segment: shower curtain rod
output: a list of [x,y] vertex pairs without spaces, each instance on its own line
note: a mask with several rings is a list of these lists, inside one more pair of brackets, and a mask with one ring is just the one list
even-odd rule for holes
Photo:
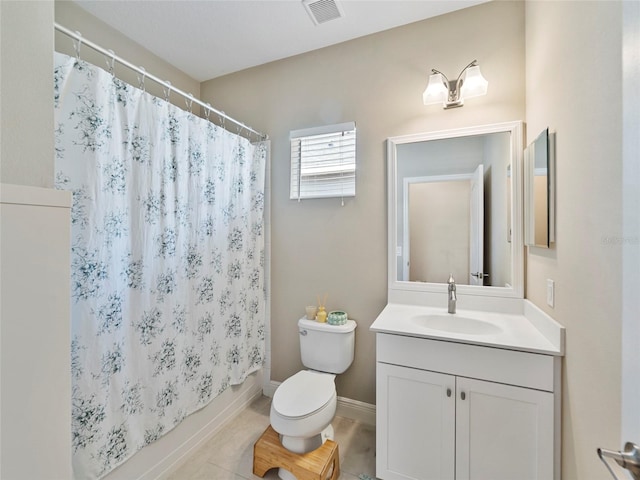
[[191,94],[183,91],[173,86],[168,82],[146,72],[144,68],[136,66],[120,57],[114,54],[114,52],[106,49],[84,38],[79,32],[75,32],[55,22],[54,23],[55,29],[76,40],[79,44],[77,47],[77,54],[79,51],[80,45],[84,44],[136,72],[146,78],[151,79],[165,88],[182,96],[190,102],[193,102],[225,119],[230,121],[247,131],[255,134],[262,140],[268,140],[268,135],[258,131],[218,110],[196,98]]

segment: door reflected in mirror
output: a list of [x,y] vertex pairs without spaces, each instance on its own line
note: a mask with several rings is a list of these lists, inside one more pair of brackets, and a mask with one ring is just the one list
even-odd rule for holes
[[[516,147],[521,140],[520,122],[505,124],[390,138],[388,142],[389,152],[390,288],[418,290],[445,283],[451,273],[459,286],[483,287],[474,293],[481,294],[484,287],[492,287],[494,295],[521,296],[522,287],[522,266],[513,264],[522,262],[522,235],[518,235],[514,245],[513,225],[521,225],[521,214],[515,220],[513,212],[521,208],[521,189],[517,188],[517,179],[511,179],[515,171],[520,175],[521,167],[515,168],[514,162],[521,162],[522,147]],[[519,204],[514,207],[514,196]]]
[[483,284],[484,275],[476,274],[470,278],[470,272],[483,272],[483,264],[484,256],[479,253],[483,251],[484,235],[484,199],[483,164],[479,164],[474,173],[467,174],[405,178],[403,187],[403,248],[402,263],[403,271],[401,280],[438,283],[442,281],[442,275],[452,274],[459,284]]

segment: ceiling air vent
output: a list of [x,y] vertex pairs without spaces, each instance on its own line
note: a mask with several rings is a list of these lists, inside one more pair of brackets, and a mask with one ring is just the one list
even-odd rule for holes
[[343,17],[344,14],[341,8],[338,4],[336,0],[303,0],[304,6],[309,14],[315,25],[317,25]]

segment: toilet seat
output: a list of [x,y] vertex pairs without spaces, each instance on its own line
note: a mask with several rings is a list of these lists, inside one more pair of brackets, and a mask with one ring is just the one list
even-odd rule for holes
[[272,407],[279,416],[286,419],[302,419],[313,415],[321,410],[335,398],[336,394],[334,379],[335,375],[318,372],[303,370],[288,378],[277,388],[272,401]]

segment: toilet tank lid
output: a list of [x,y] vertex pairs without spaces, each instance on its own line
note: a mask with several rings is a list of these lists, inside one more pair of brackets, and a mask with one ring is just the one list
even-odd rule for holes
[[347,320],[346,324],[340,325],[332,325],[328,323],[322,322],[318,322],[314,320],[309,320],[303,317],[298,322],[298,326],[301,328],[305,328],[311,330],[315,330],[328,332],[341,333],[347,333],[351,332],[356,329],[357,323],[353,320]]
[[335,394],[335,390],[334,375],[311,371],[304,370],[297,373],[283,382],[276,390],[272,402],[273,408],[282,416],[294,418],[298,418],[307,416],[315,412],[325,406]]

